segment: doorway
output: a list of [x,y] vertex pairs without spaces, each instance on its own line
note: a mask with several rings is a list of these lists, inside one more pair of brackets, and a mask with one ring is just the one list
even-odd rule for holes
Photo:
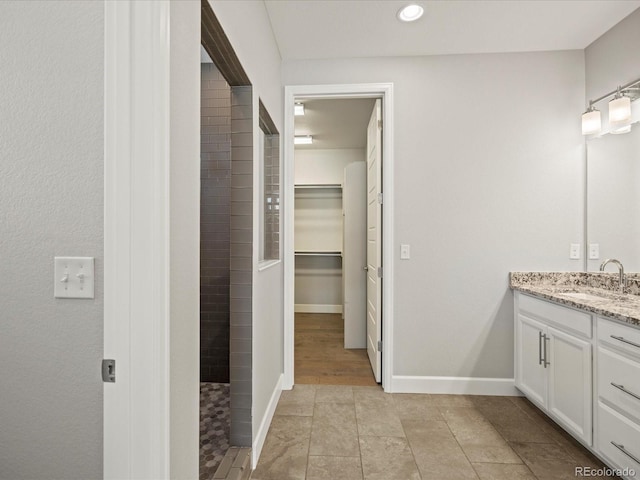
[[[367,150],[366,146],[367,128],[377,98],[384,121],[379,122],[381,146],[379,152],[384,159],[384,176],[380,175],[378,186],[385,190],[385,199],[375,193],[375,200],[379,202],[380,226],[384,217],[384,228],[379,229],[380,254],[374,271],[380,287],[378,314],[385,319],[379,330],[380,343],[375,342],[376,352],[379,356],[378,372],[383,371],[378,380],[386,391],[392,391],[392,364],[393,286],[390,280],[393,271],[392,242],[393,220],[390,214],[393,201],[392,112],[392,84],[372,85],[297,86],[285,87],[285,190],[285,351],[284,388],[292,388],[294,383],[375,384],[371,363],[366,351],[366,334],[367,302],[355,300],[351,307],[359,305],[361,312],[356,315],[359,328],[351,329],[348,319],[349,308],[347,300],[354,284],[361,284],[366,298],[368,272],[366,223],[356,253],[350,257],[344,243],[344,227],[353,225],[353,221],[343,221],[342,214],[347,196],[343,188],[345,184],[345,166],[352,163],[361,165],[359,175],[365,186],[360,199],[367,211],[366,166]],[[294,114],[295,103],[302,104],[309,113],[321,111],[332,104],[346,106],[350,102],[362,102],[367,112],[361,124],[361,155],[349,158],[344,153],[327,155],[329,149],[341,150],[339,144],[331,144],[325,129],[315,135],[316,147],[294,148],[293,135],[314,135],[313,131],[304,131]],[[358,275],[349,279],[344,269],[353,257],[358,270]],[[313,214],[316,218],[315,234],[313,227]]]
[[377,385],[367,355],[367,150],[367,128],[376,100],[372,98],[328,99],[296,99],[295,131],[298,138],[302,137],[311,143],[294,145],[295,182],[294,227],[295,261],[295,383],[320,384]]

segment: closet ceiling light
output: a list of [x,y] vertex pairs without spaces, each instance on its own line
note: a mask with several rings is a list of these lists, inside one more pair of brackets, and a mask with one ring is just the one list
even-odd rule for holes
[[308,145],[313,143],[313,137],[310,135],[306,135],[304,136],[295,136],[294,139],[294,144],[297,145]]
[[421,6],[414,4],[410,4],[400,9],[397,14],[398,19],[404,22],[411,22],[419,19],[423,14],[424,10]]
[[601,128],[601,115],[600,111],[596,109],[591,105],[588,110],[582,115],[582,135],[590,135],[595,134],[600,132]]
[[305,113],[304,104],[300,103],[295,103],[294,108],[294,115],[297,116],[301,116],[305,115]]

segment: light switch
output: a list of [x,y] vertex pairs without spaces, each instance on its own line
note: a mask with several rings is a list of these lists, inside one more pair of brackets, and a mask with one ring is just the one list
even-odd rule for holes
[[55,257],[54,262],[54,297],[59,298],[94,298],[94,257]]
[[570,244],[570,259],[579,259],[580,257],[580,244]]
[[599,244],[593,243],[589,245],[589,259],[595,260],[599,259]]
[[410,245],[406,244],[401,244],[401,249],[400,258],[403,259],[410,259]]

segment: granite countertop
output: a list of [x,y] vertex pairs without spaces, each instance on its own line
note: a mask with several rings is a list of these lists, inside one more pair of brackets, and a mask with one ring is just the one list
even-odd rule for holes
[[634,275],[628,277],[628,285],[624,293],[619,292],[618,274],[583,272],[510,272],[510,287],[515,290],[558,303],[624,322],[634,326],[640,327],[640,278]]

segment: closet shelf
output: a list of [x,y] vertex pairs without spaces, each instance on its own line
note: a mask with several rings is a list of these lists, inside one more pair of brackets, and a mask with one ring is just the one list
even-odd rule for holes
[[340,257],[342,256],[342,252],[340,251],[295,251],[295,256],[325,256]]
[[294,189],[342,189],[342,185],[340,184],[296,184]]

